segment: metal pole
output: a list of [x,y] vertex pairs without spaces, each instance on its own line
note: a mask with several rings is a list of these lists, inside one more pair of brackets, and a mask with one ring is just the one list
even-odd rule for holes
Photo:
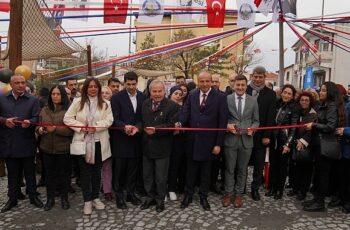
[[279,0],[280,7],[279,22],[279,87],[282,87],[284,84],[284,39],[283,26],[284,20],[282,6],[281,0]]
[[93,76],[92,69],[92,58],[91,45],[87,45],[87,54],[88,70],[88,76]]
[[[131,31],[132,17],[132,9],[130,10],[130,14],[129,18],[130,16],[129,21],[130,25],[129,36],[129,56],[131,53],[131,41],[132,43]],[[132,0],[130,1],[130,5],[132,6]]]

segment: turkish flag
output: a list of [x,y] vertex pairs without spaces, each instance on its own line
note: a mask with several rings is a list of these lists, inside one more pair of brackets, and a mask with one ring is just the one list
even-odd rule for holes
[[5,3],[0,2],[0,11],[3,12],[9,12],[10,10],[10,3],[9,2],[5,2]]
[[261,5],[262,0],[254,0],[254,5],[255,3],[256,7],[259,7],[260,3]]
[[208,28],[222,28],[224,24],[225,12],[225,4],[226,0],[206,0],[207,6],[208,24]]
[[128,6],[128,0],[104,0],[104,23],[120,23],[125,24],[127,14]]

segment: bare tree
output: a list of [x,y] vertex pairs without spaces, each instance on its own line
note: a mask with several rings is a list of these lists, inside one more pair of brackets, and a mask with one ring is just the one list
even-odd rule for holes
[[232,69],[238,74],[242,74],[245,73],[248,67],[261,63],[264,57],[257,45],[256,43],[249,41],[248,41],[243,45],[246,47],[243,55],[237,55],[239,56],[232,55],[231,60],[232,65]]

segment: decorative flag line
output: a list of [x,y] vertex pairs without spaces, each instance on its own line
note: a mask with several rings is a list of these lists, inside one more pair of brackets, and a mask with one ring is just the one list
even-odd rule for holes
[[206,64],[212,61],[217,59],[225,53],[234,48],[240,44],[245,40],[249,38],[262,30],[272,23],[271,22],[267,22],[269,23],[266,23],[260,28],[255,31],[250,33],[246,35],[242,38],[230,45],[215,53],[194,64],[195,65],[201,65]]
[[[118,61],[122,61],[127,60],[132,58],[136,58],[138,59],[144,55],[154,53],[161,51],[168,51],[171,49],[177,49],[184,48],[190,45],[199,44],[209,39],[209,40],[213,39],[216,40],[219,36],[227,34],[235,34],[236,32],[242,30],[240,29],[232,29],[234,30],[229,30],[221,32],[203,36],[178,42],[165,45],[157,47],[143,51],[130,55],[121,57],[108,61],[104,63],[94,65],[93,68],[98,67],[105,64],[114,63]],[[77,69],[76,71],[85,71],[88,69],[85,67],[83,68]],[[58,75],[60,76],[68,74],[70,74],[75,71],[71,71],[70,72]]]
[[324,35],[321,33],[317,32],[313,30],[308,29],[294,23],[292,23],[293,25],[298,27],[299,28],[316,36],[327,42],[332,44],[343,50],[347,52],[350,52],[350,46],[343,44],[342,43],[337,41],[332,38],[328,38],[330,37]]

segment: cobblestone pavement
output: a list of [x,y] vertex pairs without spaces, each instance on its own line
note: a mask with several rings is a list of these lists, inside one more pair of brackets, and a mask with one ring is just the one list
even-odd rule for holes
[[[212,194],[209,195],[209,202],[211,205],[211,211],[207,212],[203,211],[199,205],[199,200],[198,196],[194,196],[193,203],[185,210],[180,210],[180,200],[176,201],[166,201],[166,210],[159,214],[155,210],[154,205],[151,209],[143,211],[136,207],[128,203],[128,210],[117,210],[114,202],[104,202],[107,209],[99,211],[94,210],[91,216],[83,216],[82,211],[83,205],[82,196],[79,188],[74,185],[77,190],[76,194],[70,194],[69,198],[71,203],[71,208],[66,211],[62,210],[60,206],[60,200],[56,198],[56,206],[51,210],[47,212],[30,205],[28,199],[19,202],[18,206],[6,213],[0,213],[0,229],[107,229],[210,229],[350,229],[350,215],[343,214],[339,208],[329,209],[323,213],[308,213],[301,210],[301,204],[293,198],[284,196],[282,200],[277,201],[263,196],[261,202],[254,202],[247,194],[244,198],[244,203],[242,208],[236,209],[232,206],[224,209],[221,204],[221,196]],[[4,177],[0,179],[0,203],[2,206],[7,199],[6,193],[7,191],[7,178]],[[42,201],[46,200],[44,187],[37,190],[41,193]]]

